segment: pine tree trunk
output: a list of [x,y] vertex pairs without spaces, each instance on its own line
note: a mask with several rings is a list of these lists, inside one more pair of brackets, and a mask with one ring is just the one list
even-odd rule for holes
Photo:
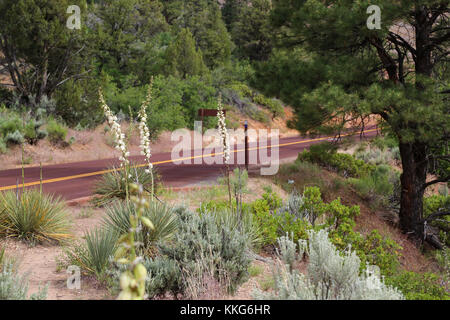
[[401,176],[401,196],[399,218],[400,216],[400,226],[402,230],[416,240],[420,245],[424,238],[424,226],[422,222],[423,214],[423,199],[424,191],[423,187],[426,182],[427,171],[426,148],[423,144],[417,143],[400,143],[400,150],[402,161],[403,172]]

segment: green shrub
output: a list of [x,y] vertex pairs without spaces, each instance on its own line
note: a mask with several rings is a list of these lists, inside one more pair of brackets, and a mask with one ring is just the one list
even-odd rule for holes
[[[377,265],[383,274],[394,274],[399,266],[400,248],[392,239],[382,237],[376,229],[366,236],[354,231],[356,225],[355,219],[360,213],[358,205],[350,207],[342,204],[339,198],[329,203],[324,203],[322,199],[320,189],[316,187],[308,187],[302,196],[295,193],[291,195],[287,203],[281,211],[283,214],[272,215],[268,209],[267,202],[259,200],[258,213],[259,221],[270,230],[270,234],[264,233],[268,237],[265,241],[274,244],[273,239],[287,234],[295,241],[308,239],[308,232],[313,229],[318,230],[325,228],[330,230],[329,236],[332,243],[340,250],[346,250],[350,245],[361,261],[361,270],[365,269],[367,264]],[[319,219],[324,216],[325,220]]]
[[260,199],[252,203],[251,208],[253,214],[253,218],[258,225],[261,231],[262,243],[264,246],[275,245],[278,237],[287,233],[293,236],[294,240],[305,239],[307,233],[312,227],[307,220],[300,219],[294,215],[287,212],[271,212],[266,200]]
[[336,171],[346,177],[348,176],[355,177],[362,177],[368,174],[375,169],[373,165],[366,164],[363,160],[359,160],[350,154],[337,153],[337,146],[330,143],[323,143],[311,146],[309,151],[305,150],[299,154],[298,159],[300,161],[307,161],[312,162]]
[[361,270],[364,270],[368,264],[378,266],[382,275],[387,275],[394,274],[397,270],[399,266],[399,260],[401,247],[396,242],[389,238],[383,238],[377,230],[373,230],[369,235],[364,236],[359,233],[354,231],[356,224],[355,219],[360,213],[358,206],[348,207],[341,204],[340,199],[336,199],[327,205],[326,212],[327,216],[326,227],[330,229],[330,240],[339,250],[345,250],[349,245],[355,251],[361,261]]
[[239,94],[241,98],[253,97],[253,93],[252,89],[245,84],[241,82],[236,82],[232,84],[231,83],[230,88]]
[[272,117],[275,118],[284,114],[283,106],[282,106],[281,102],[275,99],[268,98],[261,94],[258,94],[253,97],[253,102],[268,108],[271,112],[272,113]]
[[402,292],[407,300],[449,300],[450,296],[442,282],[441,278],[437,275],[432,273],[425,273],[423,274],[405,271],[397,275],[386,278],[386,283],[396,287]]
[[[151,254],[151,252],[154,248],[155,243],[159,241],[170,241],[177,230],[178,224],[178,218],[172,207],[155,201],[150,203],[149,207],[144,209],[143,216],[149,219],[154,224],[154,229],[150,230],[144,226],[142,226],[143,229],[137,233],[137,240],[143,244],[143,248],[147,254]],[[130,216],[134,216],[136,213],[136,209],[133,204],[122,201],[116,201],[106,208],[106,216],[103,221],[105,228],[116,233],[120,236],[128,233],[131,226],[130,221]]]
[[400,251],[402,247],[398,245],[395,241],[387,237],[382,237],[378,230],[372,230],[370,234],[361,239],[361,241],[356,243],[354,249],[355,249],[363,264],[375,265],[379,267],[382,275],[391,275],[396,273],[400,266],[399,258],[401,257]]
[[250,206],[245,203],[242,204],[242,210],[238,211],[236,209],[236,201],[232,201],[232,207],[230,208],[229,202],[225,200],[221,201],[210,201],[202,204],[196,211],[200,214],[211,214],[214,216],[216,221],[219,226],[223,224],[242,230],[248,237],[249,242],[248,245],[252,248],[259,248],[263,243],[262,231],[259,224],[255,220],[255,218],[251,211]]
[[[274,271],[274,291],[268,294],[256,290],[255,299],[302,300],[399,300],[404,298],[397,289],[385,284],[379,276],[369,272],[360,274],[360,260],[356,254],[350,250],[340,251],[332,244],[325,229],[318,231],[309,231],[308,236],[308,243],[301,241],[297,244],[287,237],[279,239],[280,248],[279,259],[283,263],[279,263]],[[294,268],[295,262],[301,262],[305,253],[309,256],[307,273],[303,274]]]
[[309,221],[303,219],[299,219],[295,216],[286,212],[283,214],[279,214],[279,228],[277,233],[278,235],[287,234],[295,241],[308,238],[308,231],[313,229],[313,228]]
[[0,269],[0,300],[45,300],[47,295],[47,287],[41,289],[36,293],[32,294],[28,297],[28,280],[26,276],[21,276],[17,274],[17,273],[11,265],[7,265],[2,269]]
[[55,241],[60,242],[70,238],[70,220],[64,203],[61,199],[47,194],[43,194],[34,189],[25,189],[18,200],[14,191],[8,191],[0,194],[0,232],[8,236],[17,237],[32,242]]
[[[134,167],[131,163],[130,166],[125,168],[111,168],[110,171],[102,175],[100,179],[94,184],[94,194],[98,196],[93,199],[93,203],[97,206],[102,206],[119,199],[123,201],[126,197],[127,183],[139,182],[147,191],[151,192],[152,177],[150,173],[146,171],[146,168],[142,167]],[[153,169],[154,181],[156,191],[156,184],[158,180],[158,176],[155,169]]]
[[279,226],[281,223],[281,217],[270,212],[270,207],[266,200],[262,199],[257,199],[259,200],[254,201],[250,206],[254,221],[256,222],[259,227],[261,231],[262,241],[262,245],[266,246],[275,244],[276,240],[279,235]]
[[424,217],[426,217],[433,213],[437,212],[440,210],[446,210],[450,209],[450,196],[438,195],[431,195],[433,196],[425,197],[424,200],[423,207],[423,211]]
[[4,112],[1,114],[2,116],[0,119],[0,135],[6,136],[7,135],[16,131],[21,131],[22,127],[22,122],[21,118],[17,115],[13,113],[9,112],[8,113]]
[[5,138],[5,142],[8,144],[15,145],[19,145],[23,143],[25,141],[23,136],[21,132],[17,130],[12,133],[8,133]]
[[33,118],[23,127],[24,133],[24,137],[26,141],[30,144],[34,144],[39,140],[45,138],[47,132],[42,130],[38,130],[41,125],[41,123],[40,122],[36,122]]
[[5,154],[7,151],[7,146],[4,140],[2,140],[4,139],[0,137],[0,154]]
[[170,292],[175,298],[180,293],[185,292],[185,285],[179,264],[174,260],[164,257],[159,257],[155,259],[144,259],[144,265],[147,270],[149,276],[146,285],[146,292],[150,297],[161,296],[165,294],[163,293]]
[[55,120],[54,119],[50,119],[47,124],[46,130],[48,134],[48,138],[51,143],[56,144],[64,142],[67,134],[68,130],[64,125],[60,124]]
[[250,118],[254,120],[265,124],[269,124],[270,123],[270,119],[266,113],[262,110],[260,110],[257,106],[253,105],[248,105],[247,108],[244,109],[245,114],[247,114]]
[[[248,255],[248,236],[238,229],[225,224],[218,224],[213,214],[204,213],[200,215],[190,212],[183,208],[175,210],[179,214],[180,224],[179,229],[172,242],[161,242],[158,247],[162,256],[156,257],[153,261],[155,265],[168,266],[161,269],[153,269],[153,274],[160,274],[159,279],[171,279],[169,283],[161,285],[162,289],[173,287],[170,283],[175,283],[178,287],[171,290],[175,295],[179,293],[185,294],[189,284],[186,280],[194,273],[202,273],[212,275],[216,281],[222,284],[231,293],[235,292],[237,286],[245,281],[248,276],[248,268],[251,261]],[[164,270],[169,270],[171,276],[161,276]],[[173,263],[177,265],[180,273],[173,271]],[[173,279],[173,275],[181,275],[181,279]],[[168,259],[172,262],[164,261],[157,261],[161,259]]]
[[236,211],[228,210],[224,212],[214,212],[216,222],[219,226],[221,225],[225,225],[232,229],[238,229],[241,233],[245,234],[248,240],[248,247],[252,249],[256,249],[260,247],[262,242],[261,230],[258,225],[254,220],[253,215],[249,212],[248,207],[245,206],[243,209],[241,214],[236,213]]
[[[424,198],[423,205],[423,214],[425,219],[430,215],[439,211],[446,211],[450,210],[450,196],[446,195],[432,195]],[[431,225],[439,229],[439,239],[449,247],[450,247],[450,238],[448,235],[448,226],[450,222],[450,216],[444,216],[439,219],[432,222]]]
[[65,256],[62,263],[67,266],[74,265],[78,266],[86,272],[96,275],[99,280],[104,280],[107,271],[111,264],[111,259],[114,255],[117,249],[118,234],[111,230],[99,229],[95,229],[95,230],[87,232],[84,237],[84,242],[75,244],[71,247],[65,248],[64,252]]
[[371,140],[370,144],[383,151],[386,149],[392,149],[396,147],[398,147],[398,141],[395,137],[388,135],[390,136],[378,136]]
[[73,127],[78,125],[86,129],[93,128],[102,123],[104,116],[102,109],[99,104],[98,97],[98,87],[101,85],[99,77],[88,77],[80,79],[70,79],[58,88],[53,96],[55,100],[49,100],[46,109],[50,108],[55,110],[51,114],[60,117],[68,126]]
[[367,175],[360,178],[350,178],[349,180],[350,184],[354,187],[358,195],[363,199],[369,201],[378,206],[383,205],[387,205],[394,192],[394,187],[399,181],[399,176],[398,172],[393,170],[388,165],[378,165]]
[[273,192],[273,190],[271,186],[266,186],[262,188],[265,191],[262,196],[263,199],[266,200],[270,210],[273,211],[281,207],[282,205],[282,200],[280,196],[277,193]]

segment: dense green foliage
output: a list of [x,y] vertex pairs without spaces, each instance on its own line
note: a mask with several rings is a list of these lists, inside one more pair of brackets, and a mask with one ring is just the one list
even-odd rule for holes
[[[337,133],[344,130],[346,123],[361,124],[370,117],[375,115],[381,125],[392,133],[398,142],[403,172],[400,191],[400,225],[403,231],[416,237],[417,241],[423,241],[424,229],[422,207],[424,190],[433,183],[449,180],[448,136],[447,131],[450,122],[448,98],[449,76],[446,54],[450,39],[448,35],[448,1],[434,0],[394,1],[380,0],[375,3],[382,9],[382,22],[380,28],[367,28],[367,8],[374,2],[368,1],[333,0],[329,1],[312,0],[308,1],[276,0],[271,15],[272,31],[276,40],[276,47],[269,60],[258,66],[255,85],[267,94],[279,97],[294,107],[296,112],[295,126],[303,132]],[[427,172],[440,177],[431,184],[427,182]],[[405,28],[396,28],[400,22]]]
[[309,161],[326,167],[332,169],[345,176],[360,177],[364,176],[371,172],[374,168],[374,166],[368,165],[364,161],[355,159],[352,155],[337,152],[337,146],[330,143],[324,143],[311,146],[309,150],[305,150],[299,154],[298,159],[300,161]]
[[55,144],[61,143],[64,142],[67,134],[67,128],[60,124],[56,121],[54,119],[50,119],[47,124],[46,128],[48,133],[48,137],[50,141],[51,142]]
[[[434,195],[432,196],[424,198],[424,218],[428,218],[430,215],[441,212],[448,212],[450,209],[450,195]],[[448,215],[435,220],[431,224],[431,226],[437,228],[439,235],[440,240],[448,247],[450,246],[449,228],[450,216]]]
[[442,282],[441,278],[437,275],[432,273],[425,273],[423,274],[411,272],[403,272],[398,275],[386,278],[386,283],[399,289],[404,294],[406,299],[411,300],[449,300],[450,296]]
[[27,143],[36,144],[38,140],[44,139],[47,135],[47,131],[41,128],[45,121],[44,117],[41,114],[34,117],[27,113],[22,112],[21,116],[19,112],[15,112],[7,109],[4,105],[0,105],[0,145],[3,145],[3,152],[2,151],[2,147],[0,147],[0,152],[5,154],[7,145],[13,145],[20,144],[26,141]]
[[[255,222],[260,226],[264,245],[275,245],[278,238],[287,234],[296,242],[301,239],[308,240],[308,231],[328,228],[330,240],[339,250],[344,250],[350,245],[357,254],[361,261],[361,268],[364,269],[368,263],[372,265],[377,265],[383,274],[395,274],[399,265],[400,247],[393,240],[383,237],[376,229],[366,236],[354,231],[356,224],[355,219],[359,214],[359,206],[347,207],[338,199],[328,203],[323,202],[319,188],[315,187],[307,187],[303,195],[293,194],[286,205],[283,206],[273,198],[277,196],[267,193],[263,195],[263,199],[259,199],[250,204],[250,209],[253,214]],[[278,203],[274,208],[270,203]]]
[[[71,30],[65,27],[65,13],[58,9],[68,6],[53,0],[42,1],[28,0],[20,7],[12,1],[6,1],[2,11],[3,23],[0,27],[1,51],[9,50],[5,60],[0,60],[15,85],[14,91],[1,91],[0,100],[10,109],[25,108],[31,111],[31,116],[36,117],[39,108],[70,127],[85,128],[94,127],[104,119],[98,101],[98,87],[104,87],[107,102],[115,113],[129,119],[129,105],[135,115],[147,91],[147,86],[151,76],[155,78],[155,90],[148,123],[153,139],[162,131],[186,127],[191,129],[199,108],[214,109],[219,91],[224,97],[225,103],[250,117],[268,124],[270,119],[256,104],[268,109],[274,118],[283,115],[282,102],[254,93],[247,99],[235,90],[234,84],[245,85],[253,74],[252,60],[266,58],[271,51],[269,28],[270,1],[264,0],[254,2],[238,1],[239,14],[234,17],[233,27],[224,22],[221,7],[218,2],[205,0],[190,2],[178,0],[162,1],[158,0],[80,1],[72,3],[81,7],[81,30]],[[7,145],[28,142],[33,143],[46,136],[45,131],[38,131],[40,122],[35,122],[36,133],[31,132],[32,123],[27,130],[31,135],[25,137],[23,130],[19,128],[0,134],[0,152],[5,152]],[[19,68],[10,69],[8,63],[16,57],[22,59],[30,69],[29,73]],[[22,20],[17,28],[12,28],[9,22],[20,16]],[[215,119],[208,118],[203,126],[209,128],[215,126]],[[64,133],[60,131],[51,136],[51,140],[60,140]]]

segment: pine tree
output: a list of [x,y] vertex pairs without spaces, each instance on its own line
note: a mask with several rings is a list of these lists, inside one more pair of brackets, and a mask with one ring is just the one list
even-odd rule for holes
[[272,9],[271,0],[254,0],[248,4],[244,4],[238,13],[236,20],[232,25],[232,38],[236,45],[239,56],[253,60],[266,60],[270,55],[272,48],[270,17],[271,9]]
[[91,18],[90,23],[95,34],[92,40],[97,46],[95,52],[100,64],[100,69],[106,66],[111,70],[119,70],[123,73],[128,68],[132,59],[135,58],[139,59],[142,54],[140,48],[146,43],[151,41],[156,34],[169,29],[162,13],[163,6],[159,0],[102,0],[100,4],[94,7],[95,18]]
[[25,103],[30,101],[30,105],[38,105],[41,99],[45,96],[50,98],[57,89],[71,79],[78,79],[87,73],[86,70],[89,66],[88,47],[85,24],[81,24],[81,30],[71,30],[65,26],[69,15],[65,13],[69,5],[78,5],[82,11],[82,16],[86,9],[86,2],[82,0],[75,0],[70,2],[66,0],[47,0],[43,1],[33,0],[6,0],[0,2],[0,70],[7,72],[14,86],[15,90]]
[[[400,225],[404,232],[415,237],[419,242],[424,239],[423,195],[426,188],[439,181],[449,181],[450,173],[448,145],[450,122],[448,98],[449,89],[448,54],[450,36],[449,29],[449,0],[415,0],[401,1],[381,0],[375,2],[381,9],[381,29],[369,29],[367,25],[368,16],[367,9],[374,1],[333,0],[324,2],[317,0],[303,1],[279,0],[274,2],[275,7],[271,21],[276,28],[278,45],[289,50],[279,49],[269,63],[260,68],[260,85],[266,92],[280,96],[296,107],[298,129],[305,132],[314,129],[329,130],[330,120],[339,120],[332,129],[342,128],[344,121],[364,119],[372,115],[380,119],[382,126],[389,130],[398,138],[403,172],[401,176]],[[438,178],[427,182],[428,173],[437,173]]]
[[166,59],[167,61],[167,73],[173,75],[180,77],[184,79],[190,75],[202,75],[207,69],[203,62],[202,53],[200,49],[196,51],[195,41],[189,29],[182,29],[177,36],[176,40],[168,47]]
[[179,0],[170,0],[165,3],[164,12],[166,16],[166,20],[172,24],[181,28],[189,28],[196,42],[196,46],[203,52],[204,62],[210,68],[214,68],[222,64],[227,62],[230,58],[233,44],[231,38],[223,21],[221,11],[217,1],[209,0],[181,1]]
[[229,32],[231,32],[233,26],[238,20],[241,13],[241,11],[243,7],[248,5],[247,0],[226,0],[223,5],[222,8],[222,12],[223,20],[225,23]]

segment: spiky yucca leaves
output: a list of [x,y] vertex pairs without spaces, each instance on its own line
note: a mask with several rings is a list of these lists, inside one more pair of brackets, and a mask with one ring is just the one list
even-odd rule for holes
[[70,229],[71,223],[64,202],[58,197],[51,195],[39,193],[39,190],[31,189],[25,189],[18,197],[14,191],[9,191],[4,193],[0,193],[0,232],[5,235],[11,237],[16,237],[27,241],[40,243],[46,241],[52,241],[61,242],[70,238]]
[[[149,207],[143,209],[143,217],[147,218],[153,223],[154,229],[150,230],[144,226],[142,228],[136,235],[136,241],[142,243],[144,251],[147,255],[151,255],[154,248],[155,243],[159,241],[166,241],[171,239],[177,230],[178,224],[178,217],[172,207],[155,201],[149,203]],[[135,205],[122,201],[116,201],[107,207],[104,222],[105,228],[122,235],[127,234],[131,226],[130,223],[130,216],[135,215],[136,211]]]
[[[151,192],[152,184],[152,175],[148,172],[146,168],[140,167],[134,167],[132,165],[121,168],[112,168],[112,171],[102,175],[101,179],[94,185],[94,194],[99,195],[92,202],[97,206],[103,206],[108,204],[117,199],[126,199],[127,193],[127,183],[138,183],[144,187],[146,191]],[[154,169],[153,173],[156,181],[158,180],[158,176]]]
[[206,212],[203,210],[202,214],[212,214],[215,218],[216,222],[220,228],[220,226],[226,226],[233,230],[234,229],[240,230],[247,236],[249,248],[256,248],[260,247],[263,239],[258,224],[254,221],[253,216],[248,210],[243,210],[242,214],[240,215],[234,210],[225,209],[216,211]]
[[66,257],[65,262],[68,265],[76,265],[89,273],[95,274],[99,280],[102,280],[105,273],[110,264],[110,260],[114,255],[117,249],[118,234],[111,230],[95,229],[86,233],[84,237],[86,241],[76,244],[69,248],[65,249],[65,253]]

